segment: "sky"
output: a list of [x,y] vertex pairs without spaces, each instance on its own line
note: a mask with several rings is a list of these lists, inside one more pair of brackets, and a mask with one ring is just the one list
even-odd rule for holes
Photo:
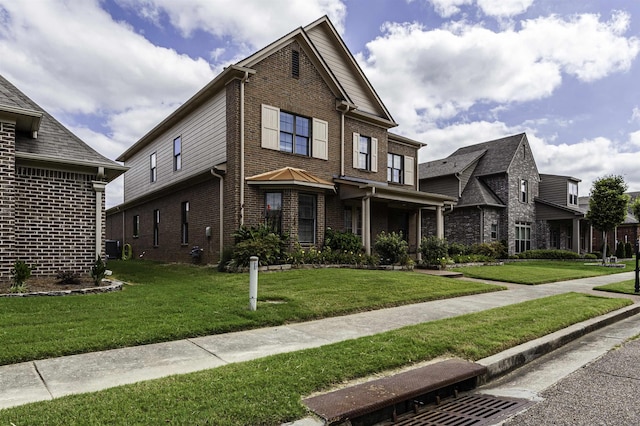
[[[0,73],[97,151],[113,160],[227,67],[296,29],[327,14],[398,125],[392,132],[427,143],[419,152],[420,163],[445,157],[461,147],[526,131],[540,173],[571,176],[581,179],[580,196],[588,195],[594,180],[609,175],[621,175],[631,191],[640,191],[640,0],[136,0],[0,0]],[[122,203],[122,177],[107,185],[107,208]]]

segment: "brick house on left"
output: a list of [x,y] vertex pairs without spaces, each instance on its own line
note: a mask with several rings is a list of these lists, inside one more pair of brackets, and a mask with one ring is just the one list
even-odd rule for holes
[[13,264],[19,259],[33,266],[32,276],[54,276],[61,271],[74,271],[84,276],[90,274],[90,269],[97,256],[103,254],[105,226],[104,192],[106,184],[124,172],[126,168],[102,156],[92,149],[2,76],[0,78],[0,282],[10,282]]

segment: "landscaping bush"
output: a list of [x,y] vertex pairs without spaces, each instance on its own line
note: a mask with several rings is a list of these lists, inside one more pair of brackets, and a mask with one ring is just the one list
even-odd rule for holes
[[80,281],[80,276],[78,272],[70,271],[59,271],[56,275],[56,279],[59,283],[66,284],[78,284]]
[[530,250],[520,253],[519,254],[519,258],[524,259],[579,259],[583,257],[575,252],[567,250],[537,249],[539,250]]
[[398,233],[393,232],[387,233],[383,231],[377,236],[374,246],[374,249],[380,257],[380,264],[389,264],[389,265],[401,263],[401,261],[406,262],[408,259],[408,244],[402,237],[402,232]]
[[494,241],[490,243],[475,244],[470,248],[470,253],[473,254],[484,256],[492,260],[506,258],[508,253],[507,248],[505,243],[498,241]]
[[448,248],[448,255],[452,257],[457,256],[469,254],[470,250],[470,247],[466,246],[466,245],[454,242],[453,243],[449,243]]
[[97,286],[100,285],[106,274],[106,266],[103,261],[101,256],[97,256],[96,260],[91,268],[91,276],[95,285]]
[[430,236],[428,237],[423,237],[420,244],[420,251],[422,255],[422,259],[423,263],[429,266],[441,266],[447,263],[449,250],[447,240],[438,238],[435,236]]
[[11,287],[14,290],[20,288],[20,289],[25,288],[25,281],[31,276],[32,266],[27,264],[21,260],[15,262],[11,272],[12,279],[13,283]]
[[332,251],[361,253],[363,249],[361,238],[357,235],[350,232],[346,232],[336,231],[330,228],[326,228],[324,246],[329,247]]
[[601,255],[599,258],[596,254],[592,253],[585,253],[584,255],[584,259],[594,260],[597,259],[601,259]]
[[456,255],[452,256],[453,263],[461,263],[490,262],[494,261],[496,259],[479,254],[464,254],[460,255]]
[[620,259],[625,258],[625,252],[624,243],[621,241],[620,241],[617,243],[615,256]]
[[634,254],[634,251],[633,246],[630,241],[625,244],[625,258],[632,258]]
[[597,259],[602,259],[602,252],[600,251],[595,251],[590,254],[593,254],[596,258]]
[[259,265],[268,265],[281,264],[286,258],[287,237],[274,233],[271,228],[265,225],[259,226],[250,228],[243,226],[234,233],[234,238],[236,242],[233,252],[232,259],[229,265],[233,267],[245,267],[249,265],[251,256],[257,256],[259,259]]

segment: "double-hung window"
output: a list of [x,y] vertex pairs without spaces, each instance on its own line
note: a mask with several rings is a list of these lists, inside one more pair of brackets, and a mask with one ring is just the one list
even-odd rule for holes
[[526,251],[531,249],[531,227],[530,223],[522,222],[516,222],[515,228],[516,232],[515,245],[515,251],[518,253]]
[[134,215],[133,218],[133,238],[138,238],[139,236],[140,219],[139,215]]
[[299,194],[298,199],[298,238],[300,243],[315,243],[316,229],[316,199],[315,195],[305,194]]
[[188,201],[186,201],[181,203],[181,244],[188,244],[189,238],[189,215],[190,205]]
[[520,183],[520,201],[524,203],[528,203],[528,181],[521,178]]
[[310,152],[311,120],[308,118],[281,111],[280,114],[280,150],[286,152],[309,156]]
[[157,209],[153,211],[153,245],[157,247],[159,244],[159,232],[160,214],[160,210]]
[[150,155],[150,182],[156,182],[157,180],[157,157],[156,152],[155,152]]
[[277,233],[281,233],[282,219],[282,192],[269,192],[265,194],[265,223],[273,232]]
[[176,171],[181,170],[182,166],[182,147],[181,136],[178,137],[173,140],[173,157],[174,171]]
[[569,182],[568,185],[568,204],[570,205],[577,206],[578,204],[578,183],[574,182]]
[[387,172],[387,181],[393,183],[404,184],[404,157],[400,155],[396,154],[388,153]]
[[358,168],[366,170],[371,170],[371,159],[372,155],[371,138],[367,136],[360,135],[358,145]]

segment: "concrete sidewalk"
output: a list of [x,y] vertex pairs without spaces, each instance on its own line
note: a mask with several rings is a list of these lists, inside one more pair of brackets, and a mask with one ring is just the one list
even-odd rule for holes
[[[213,368],[230,363],[249,360],[280,353],[310,348],[383,332],[414,324],[442,319],[562,293],[571,292],[591,293],[594,286],[633,279],[634,272],[624,273],[534,286],[508,285],[509,290],[428,302],[296,324],[133,347],[42,360],[11,365],[0,366],[0,409],[43,400],[49,400],[70,394],[90,392],[130,383]],[[640,309],[640,296],[619,296],[634,299],[633,306],[573,327],[530,345],[536,352],[536,345],[548,345],[550,338],[561,344],[572,333],[584,334],[600,323],[608,323],[637,313]],[[505,351],[504,355],[498,355],[490,361],[497,368],[505,368],[512,359],[524,359],[521,355],[514,356],[513,352]],[[604,296],[616,297],[613,293],[600,293]]]

